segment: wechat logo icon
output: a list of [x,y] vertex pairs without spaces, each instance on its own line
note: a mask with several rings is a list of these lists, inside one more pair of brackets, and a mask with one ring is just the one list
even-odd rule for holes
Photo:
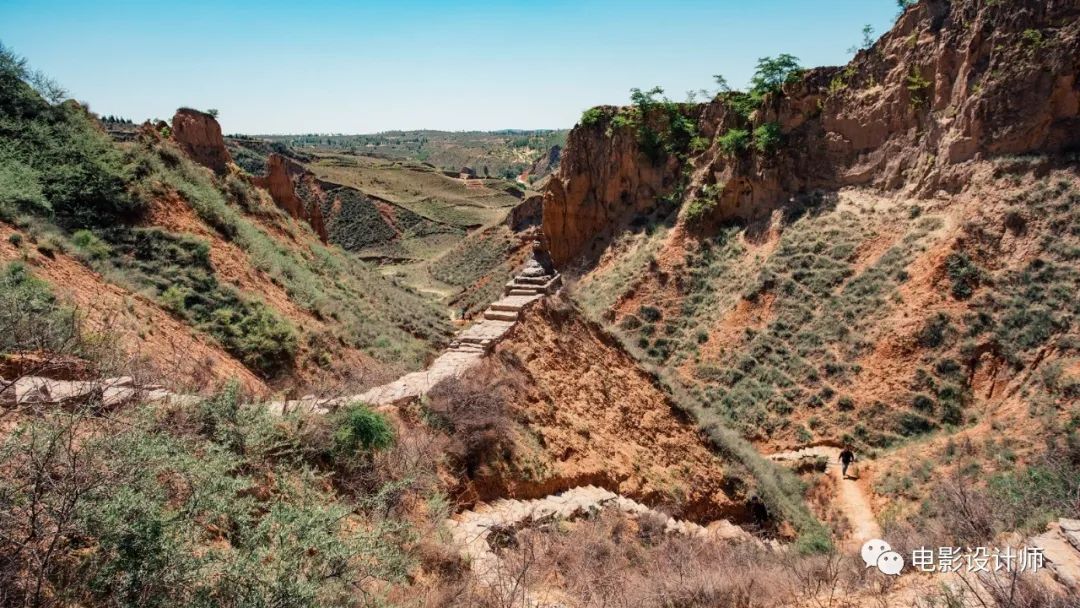
[[899,574],[904,566],[904,559],[899,553],[895,552],[887,542],[879,539],[872,539],[863,544],[861,551],[861,556],[867,568],[875,567],[884,574],[894,576]]

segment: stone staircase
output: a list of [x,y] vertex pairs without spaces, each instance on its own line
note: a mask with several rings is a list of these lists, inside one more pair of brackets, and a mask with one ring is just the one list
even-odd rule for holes
[[[530,260],[516,277],[507,284],[503,298],[491,304],[483,314],[481,319],[456,335],[447,349],[425,370],[408,374],[388,384],[374,388],[360,395],[316,405],[326,409],[331,409],[342,402],[360,401],[374,406],[398,404],[422,396],[441,381],[451,377],[459,377],[474,365],[499,341],[506,335],[519,319],[521,313],[528,305],[544,296],[555,292],[561,285],[561,277],[557,272],[547,273],[536,260]],[[288,404],[283,404],[283,409],[290,409]]]
[[[358,401],[377,406],[400,404],[423,395],[441,381],[451,377],[459,377],[478,362],[494,345],[506,335],[519,319],[522,311],[533,302],[558,290],[561,285],[561,277],[557,272],[547,273],[539,263],[532,259],[514,279],[507,284],[503,298],[491,304],[480,320],[461,331],[427,369],[407,374],[390,383],[371,389],[359,395],[328,398],[311,395],[297,400],[271,402],[266,405],[270,411],[279,414],[298,411],[326,414],[345,404]],[[134,400],[149,402],[199,402],[200,396],[172,393],[159,386],[140,386],[131,378],[113,378],[97,381],[65,381],[33,376],[27,376],[9,382],[0,377],[0,407],[37,404],[59,404],[95,399],[103,406],[110,407]]]
[[500,559],[493,549],[500,539],[530,526],[592,516],[608,509],[616,510],[634,519],[648,516],[663,524],[663,533],[709,539],[759,543],[757,539],[741,528],[725,520],[719,520],[704,526],[693,522],[678,520],[633,500],[596,486],[589,485],[574,488],[558,494],[530,500],[502,499],[479,505],[472,510],[462,512],[447,520],[446,524],[453,540],[470,563],[472,570],[482,579],[492,583],[502,569]]
[[1080,598],[1080,520],[1063,518],[1057,522],[1050,524],[1046,532],[1030,539],[1030,544],[1043,549],[1046,570],[1059,584],[1069,590],[1075,597]]

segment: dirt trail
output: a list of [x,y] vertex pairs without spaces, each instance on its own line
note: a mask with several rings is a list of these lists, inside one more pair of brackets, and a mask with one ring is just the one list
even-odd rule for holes
[[[851,525],[851,531],[845,542],[846,548],[858,550],[866,540],[880,538],[882,533],[880,526],[875,518],[868,498],[857,477],[844,479],[838,459],[841,449],[829,446],[813,446],[791,451],[782,452],[768,455],[771,460],[778,462],[796,462],[804,459],[825,458],[827,469],[836,477],[837,491],[835,498],[836,505]],[[856,475],[861,467],[857,460],[854,470],[848,469]]]
[[525,527],[562,520],[572,520],[590,516],[604,509],[617,510],[633,518],[648,517],[662,523],[664,532],[670,534],[739,542],[760,543],[751,534],[726,520],[717,520],[706,526],[687,521],[680,521],[624,496],[590,485],[570,489],[562,493],[531,500],[500,499],[457,514],[445,522],[455,542],[469,559],[472,570],[487,584],[498,584],[504,569],[501,559],[492,548],[500,536],[505,537]]

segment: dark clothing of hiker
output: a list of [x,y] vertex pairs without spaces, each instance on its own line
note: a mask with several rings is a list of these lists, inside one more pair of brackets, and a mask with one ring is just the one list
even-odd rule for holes
[[553,275],[555,272],[554,264],[549,252],[544,248],[540,241],[534,241],[532,254],[535,261],[542,267],[546,274]]
[[853,452],[849,449],[845,449],[840,453],[839,458],[842,465],[842,474],[846,479],[848,469],[851,463],[855,461],[855,456]]

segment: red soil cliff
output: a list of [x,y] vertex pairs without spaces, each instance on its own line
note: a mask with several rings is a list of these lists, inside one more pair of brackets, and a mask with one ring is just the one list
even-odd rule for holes
[[[868,49],[860,51],[847,67],[812,68],[778,95],[769,95],[747,121],[734,114],[722,95],[705,106],[684,106],[710,147],[690,156],[689,179],[682,177],[683,166],[671,158],[654,164],[642,153],[632,127],[616,128],[610,121],[613,111],[604,112],[605,119],[573,129],[559,169],[545,192],[543,226],[553,258],[561,266],[581,256],[594,256],[603,237],[637,214],[652,208],[659,198],[683,186],[682,199],[716,197],[712,220],[759,217],[799,194],[854,185],[907,190],[918,196],[941,190],[954,191],[967,181],[970,162],[988,157],[1031,153],[1052,154],[1080,148],[1080,5],[1073,1],[1019,0],[1007,3],[978,0],[924,0],[901,15],[892,30]],[[782,137],[778,149],[767,154],[752,150],[734,156],[724,152],[716,139],[732,128],[753,129],[767,123],[778,123]]]
[[172,137],[191,159],[219,174],[224,174],[227,170],[227,165],[233,160],[225,146],[219,123],[212,115],[188,108],[180,108],[175,114],[172,121]]
[[322,204],[325,200],[326,196],[314,175],[298,163],[277,153],[273,153],[267,158],[267,176],[253,178],[253,183],[268,190],[275,203],[292,217],[308,222],[323,242],[327,241],[327,232],[322,212]]

